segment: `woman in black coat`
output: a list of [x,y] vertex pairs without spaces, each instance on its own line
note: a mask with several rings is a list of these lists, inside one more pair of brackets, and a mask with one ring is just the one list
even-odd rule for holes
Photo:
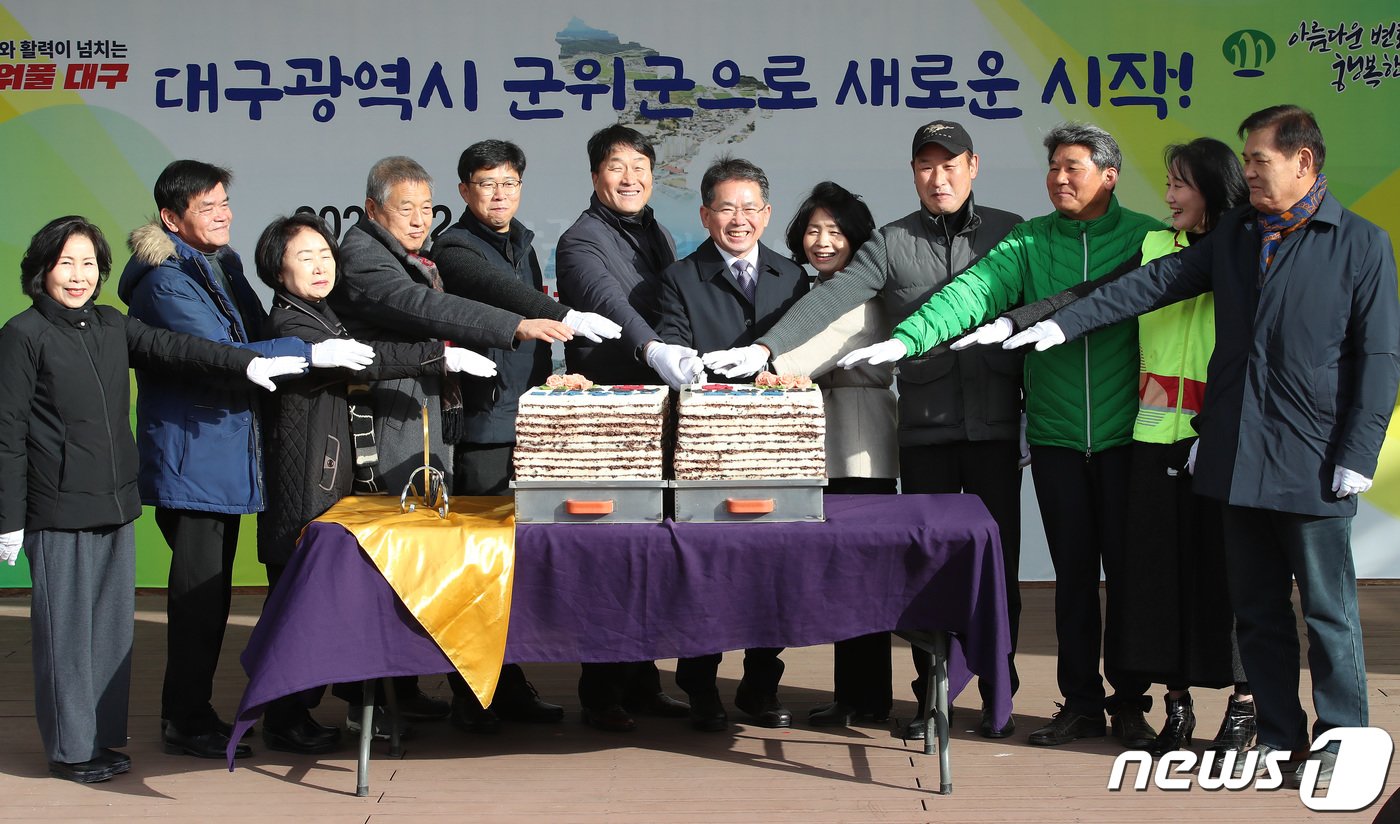
[[[479,354],[439,342],[366,342],[373,352],[360,368],[320,370],[303,378],[284,382],[277,397],[266,404],[263,414],[267,507],[258,517],[258,556],[266,568],[271,589],[276,587],[305,525],[355,490],[357,473],[364,491],[384,491],[373,486],[373,426],[356,427],[365,434],[352,434],[350,393],[351,383],[456,372],[483,377],[494,375],[494,363]],[[322,220],[314,214],[302,213],[276,219],[264,229],[254,255],[259,278],[276,291],[266,333],[274,337],[297,337],[313,344],[342,339],[349,350],[362,345],[353,341],[325,299],[335,284],[339,247]],[[293,696],[268,707],[263,732],[264,743],[271,749],[307,753],[328,752],[338,744],[339,729],[318,724],[306,709],[306,702]],[[369,409],[357,406],[357,414],[371,414]],[[357,448],[362,460],[356,465]]]
[[14,565],[21,544],[30,562],[36,717],[53,776],[84,783],[102,782],[130,768],[130,758],[113,748],[126,744],[134,602],[134,521],[142,511],[137,486],[137,452],[130,426],[130,367],[218,376],[243,374],[268,389],[275,388],[268,377],[305,371],[302,358],[260,358],[252,351],[146,325],[94,300],[111,269],[111,251],[100,230],[81,216],[67,216],[50,222],[35,234],[21,262],[21,287],[34,304],[0,329],[0,511],[0,559]]

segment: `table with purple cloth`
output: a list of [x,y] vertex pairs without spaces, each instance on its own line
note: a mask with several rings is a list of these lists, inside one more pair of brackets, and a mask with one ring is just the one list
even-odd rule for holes
[[[507,662],[614,662],[697,656],[723,650],[817,645],[879,631],[943,631],[952,638],[947,657],[949,693],[956,696],[974,673],[990,681],[995,724],[1004,725],[1010,717],[1009,640],[1000,547],[996,525],[979,499],[970,495],[827,495],[824,522],[756,524],[517,524],[513,592],[505,657]],[[320,522],[309,524],[277,590],[270,596],[241,660],[249,678],[236,723],[240,730],[254,723],[268,701],[315,686],[391,676],[451,672],[448,659],[408,612],[351,535],[341,526]]]

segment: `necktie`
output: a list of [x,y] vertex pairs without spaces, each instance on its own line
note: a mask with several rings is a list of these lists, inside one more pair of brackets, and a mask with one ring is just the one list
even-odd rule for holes
[[732,266],[737,281],[747,299],[752,303],[755,298],[755,279],[750,271],[750,267],[747,261],[741,259],[735,261]]

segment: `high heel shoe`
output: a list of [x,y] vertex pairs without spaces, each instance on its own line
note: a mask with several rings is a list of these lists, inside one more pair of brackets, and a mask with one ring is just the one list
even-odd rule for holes
[[1241,701],[1232,695],[1229,700],[1227,710],[1214,740],[1207,746],[1207,750],[1222,752],[1232,750],[1244,752],[1254,745],[1257,731],[1255,711],[1255,706],[1252,700]]
[[1166,720],[1163,728],[1150,747],[1151,755],[1160,756],[1168,752],[1189,749],[1193,742],[1192,738],[1196,722],[1191,694],[1187,692],[1174,699],[1169,693],[1164,699],[1166,710]]

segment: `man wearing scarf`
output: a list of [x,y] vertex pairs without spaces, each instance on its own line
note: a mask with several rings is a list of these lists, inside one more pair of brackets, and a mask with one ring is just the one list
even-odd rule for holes
[[1295,577],[1307,626],[1315,715],[1311,759],[1319,763],[1316,788],[1328,787],[1339,741],[1321,737],[1332,728],[1368,726],[1365,666],[1350,537],[1357,495],[1369,489],[1400,384],[1400,302],[1393,250],[1386,232],[1340,205],[1321,172],[1326,154],[1322,134],[1310,112],[1282,104],[1251,114],[1239,127],[1251,203],[1224,215],[1218,229],[1182,253],[1156,260],[1022,334],[1043,349],[1098,327],[1214,289],[1216,308],[1216,348],[1209,367],[1204,409],[1194,423],[1201,436],[1194,466],[1196,492],[1223,500],[1230,593],[1236,615],[1241,657],[1254,689],[1258,718],[1258,771],[1271,751],[1305,754],[1310,748],[1307,717],[1299,699],[1299,645],[1290,598]]

